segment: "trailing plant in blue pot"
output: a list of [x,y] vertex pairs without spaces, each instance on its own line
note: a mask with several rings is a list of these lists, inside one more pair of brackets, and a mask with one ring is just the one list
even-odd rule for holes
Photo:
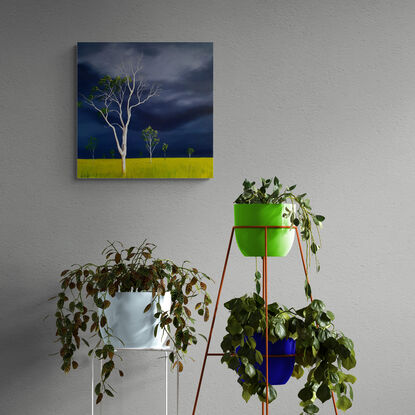
[[[136,348],[168,346],[173,349],[169,356],[173,366],[177,366],[179,371],[183,370],[183,360],[188,348],[197,343],[197,334],[195,326],[197,316],[208,322],[211,301],[206,282],[210,280],[208,276],[185,262],[181,265],[176,265],[172,260],[153,258],[154,244],[144,242],[140,245],[126,248],[121,243],[110,243],[102,253],[106,261],[99,265],[88,263],[84,265],[76,265],[62,272],[60,281],[61,291],[51,299],[56,299],[56,332],[57,340],[60,344],[61,369],[65,372],[78,368],[78,363],[75,359],[76,352],[84,345],[89,349],[88,355],[93,356],[102,362],[102,369],[100,379],[95,388],[96,403],[100,402],[105,395],[112,397],[114,390],[108,382],[110,376],[116,368],[117,358],[121,359],[117,352],[117,348],[130,347]],[[123,377],[123,372],[119,369],[119,374]]]
[[[268,325],[269,355],[278,355],[282,357],[269,357],[269,403],[277,399],[277,390],[273,385],[285,384],[291,376],[300,379],[304,374],[304,369],[309,370],[306,381],[298,394],[303,413],[313,414],[318,412],[317,399],[323,403],[332,398],[332,390],[337,396],[337,407],[342,410],[346,410],[352,406],[354,376],[345,372],[356,365],[354,346],[353,341],[334,329],[334,314],[326,308],[323,302],[315,299],[308,306],[301,309],[288,308],[275,302],[268,305]],[[242,397],[246,402],[255,394],[261,402],[266,402],[265,357],[265,335],[266,325],[264,299],[257,293],[232,299],[224,304],[230,313],[226,328],[227,333],[222,340],[221,347],[224,353],[221,361],[236,373],[238,382],[242,388]]]

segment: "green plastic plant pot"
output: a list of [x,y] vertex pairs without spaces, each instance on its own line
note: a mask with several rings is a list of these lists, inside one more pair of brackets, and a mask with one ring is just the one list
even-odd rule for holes
[[[234,204],[234,208],[235,226],[291,226],[289,217],[284,218],[283,215],[285,207],[292,210],[292,204]],[[235,233],[237,244],[242,254],[249,257],[261,257],[265,256],[265,229],[235,229]],[[267,255],[273,257],[283,257],[288,254],[293,244],[295,233],[295,229],[267,229]]]

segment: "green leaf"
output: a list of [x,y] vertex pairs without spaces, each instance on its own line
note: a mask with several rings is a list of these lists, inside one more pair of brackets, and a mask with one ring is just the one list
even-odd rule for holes
[[255,359],[257,363],[261,365],[263,362],[263,357],[262,353],[258,350],[256,350],[255,353]]
[[317,382],[322,382],[322,381],[324,378],[325,368],[326,366],[322,363],[320,363],[315,369],[314,373],[314,377]]
[[309,400],[313,397],[313,391],[311,387],[304,387],[303,390],[302,388],[298,394],[298,397],[303,401],[305,402]]
[[296,364],[294,367],[293,374],[292,372],[292,377],[295,377],[296,379],[300,379],[303,375],[304,374],[304,370],[300,365]]
[[251,378],[253,378],[256,374],[256,370],[252,364],[248,363],[245,367],[245,373]]
[[331,397],[331,391],[327,384],[324,383],[323,382],[317,390],[316,394],[317,396],[320,400],[323,403],[330,399]]
[[344,381],[347,382],[354,384],[356,380],[356,377],[350,374],[346,374],[344,378]]
[[243,332],[243,328],[241,324],[238,321],[234,320],[233,319],[227,327],[228,332],[233,335],[240,334]]
[[253,297],[257,305],[261,307],[262,306],[264,306],[265,302],[263,298],[261,298],[263,297],[259,295],[255,293],[254,292]]
[[325,219],[325,217],[321,215],[317,215],[315,216],[316,218],[319,222],[323,222]]
[[259,282],[257,280],[256,285],[256,290],[257,294],[260,294],[261,290],[261,286]]
[[315,225],[321,227],[321,222],[319,222],[315,216],[312,216],[312,219]]
[[311,291],[311,287],[309,283],[307,281],[306,279],[304,287],[305,291],[305,294],[307,298],[310,298],[312,293]]
[[339,339],[339,343],[345,346],[348,350],[352,351],[354,347],[353,341],[350,339],[344,336]]
[[232,356],[228,363],[228,367],[231,369],[235,370],[239,368],[240,364],[238,357]]
[[329,379],[331,383],[335,384],[339,381],[339,377],[337,373],[330,373],[329,375]]
[[319,312],[323,312],[325,309],[325,304],[320,300],[316,299],[314,300],[313,300],[310,306],[311,306],[312,310],[318,311]]
[[319,409],[316,405],[312,404],[308,404],[310,405],[305,406],[304,411],[305,413],[310,414],[314,414],[318,412],[319,410]]
[[323,330],[325,329],[318,331],[318,340],[320,343],[324,343],[330,336],[330,331],[328,330]]
[[342,365],[348,370],[349,370],[356,366],[356,360],[353,354],[350,355],[350,356],[345,359],[342,359]]
[[278,337],[281,339],[283,339],[286,335],[286,330],[284,324],[280,322],[279,322],[275,325],[274,330],[274,331],[277,337]]
[[247,342],[251,348],[251,349],[255,349],[256,347],[256,342],[254,338],[252,337],[248,337]]
[[269,402],[270,402],[274,401],[277,397],[277,392],[275,388],[271,385],[269,385],[269,391],[268,389],[269,398]]
[[221,347],[224,352],[228,352],[227,351],[232,349],[232,337],[229,333],[228,335],[225,335],[221,343]]
[[326,311],[327,316],[329,317],[332,322],[335,318],[335,317],[334,313],[330,311]]
[[114,395],[109,389],[105,389],[105,392],[108,396],[113,397],[114,397]]
[[248,402],[251,396],[251,394],[247,389],[243,389],[242,394],[242,396],[246,403],[247,402]]
[[338,409],[345,411],[351,407],[352,405],[352,403],[348,397],[344,395],[343,395],[337,400],[336,404]]

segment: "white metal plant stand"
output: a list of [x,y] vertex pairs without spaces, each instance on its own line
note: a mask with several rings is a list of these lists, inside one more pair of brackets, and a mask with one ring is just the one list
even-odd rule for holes
[[[115,350],[130,351],[151,351],[164,352],[165,366],[165,415],[169,415],[168,408],[168,372],[169,360],[168,356],[172,349],[166,348],[120,348]],[[95,359],[92,354],[91,363],[91,414],[94,415],[95,413],[95,406],[96,408],[94,391],[95,385],[95,376],[94,365]],[[179,372],[177,364],[176,391],[176,415],[179,415]],[[101,369],[102,371],[102,359],[100,362]]]

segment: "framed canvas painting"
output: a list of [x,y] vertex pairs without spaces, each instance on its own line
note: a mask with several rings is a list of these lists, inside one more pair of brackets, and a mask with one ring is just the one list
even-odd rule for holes
[[213,44],[188,42],[138,43],[82,43],[77,44],[78,89],[77,146],[77,177],[81,179],[182,178],[213,178]]

